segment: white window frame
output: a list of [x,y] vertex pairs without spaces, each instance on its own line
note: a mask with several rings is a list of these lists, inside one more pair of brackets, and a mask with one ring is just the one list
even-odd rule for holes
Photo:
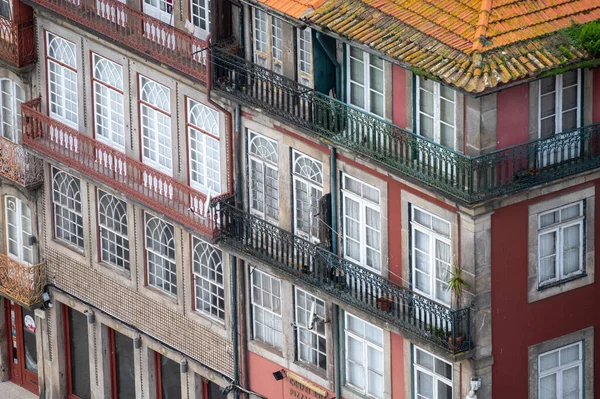
[[[580,341],[573,344],[566,345],[562,347],[546,352],[542,353],[538,355],[538,397],[542,399],[542,386],[541,382],[543,378],[556,374],[556,399],[563,399],[563,372],[578,366],[579,372],[579,394],[578,399],[583,399],[583,395],[584,391],[583,386],[584,363],[583,356],[583,341]],[[562,350],[570,348],[576,346],[577,346],[579,354],[578,360],[564,365],[560,365],[560,358]],[[558,366],[549,370],[541,371],[541,365],[542,357],[553,354],[553,353],[558,352]]]
[[[26,265],[32,265],[34,261],[33,245],[29,244],[29,237],[33,236],[32,229],[32,221],[31,210],[25,202],[21,201],[17,196],[5,195],[5,202],[6,253],[8,257]],[[14,224],[10,222],[9,214],[13,214]],[[11,250],[11,248],[16,249],[17,253]],[[11,232],[17,233],[14,237]]]
[[[282,351],[283,345],[283,326],[281,308],[282,303],[281,294],[282,283],[280,279],[274,277],[266,273],[254,268],[250,274],[251,305],[252,307],[252,325],[253,339],[264,343]],[[257,336],[256,332],[259,326],[271,335],[272,339],[263,340]],[[266,320],[265,315],[274,323],[270,325],[259,320],[258,314],[262,314],[262,321]],[[273,291],[274,282],[279,286],[279,295],[276,295]],[[264,281],[269,281],[269,290],[265,290]],[[268,296],[270,305],[265,305],[263,300]],[[276,329],[276,324],[282,327],[280,331]],[[260,281],[260,285],[257,285],[257,281]],[[279,340],[275,339],[278,334]],[[276,302],[280,305],[275,306]]]
[[[451,149],[455,149],[457,137],[457,122],[456,118],[457,102],[457,94],[455,90],[451,89],[453,95],[453,99],[448,99],[443,96],[443,100],[452,104],[454,109],[453,115],[453,125],[450,125],[446,122],[442,121],[441,116],[441,103],[442,99],[441,90],[441,84],[437,82],[431,81],[433,85],[433,92],[423,88],[421,84],[421,77],[417,76],[416,79],[416,97],[415,101],[416,115],[415,131],[420,135],[424,136],[420,130],[421,115],[426,115],[426,117],[433,119],[433,141],[441,145],[441,125],[443,124],[453,129],[453,136]],[[426,91],[432,95],[433,99],[433,115],[428,114],[422,110],[420,106],[421,90]]]
[[[326,323],[326,306],[323,300],[295,286],[295,317],[297,329],[296,340],[296,348],[298,360],[315,366],[325,370],[327,369],[327,343],[325,321]],[[314,320],[309,320],[313,302],[314,304]],[[303,357],[303,347],[309,352],[308,358]],[[304,306],[301,305],[301,297],[304,297]]]
[[221,194],[220,158],[220,140],[219,113],[203,104],[190,98],[187,98],[187,110],[189,162],[190,180],[190,185],[194,188],[206,194]]
[[[274,224],[278,224],[279,220],[279,198],[278,147],[277,142],[265,136],[253,131],[248,130],[248,139],[249,187],[249,192],[250,212]],[[268,178],[267,169],[273,174],[277,176],[276,186],[277,198],[271,198],[275,205],[268,207],[267,201],[268,199]],[[253,178],[254,169],[258,166],[262,167],[262,192],[253,189],[253,187],[259,183],[255,182]],[[263,153],[253,152],[253,142],[263,140],[265,145],[256,146],[258,150]],[[262,202],[263,206],[262,211],[255,206],[255,202]]]
[[[345,372],[345,384],[354,390],[368,397],[380,398],[369,393],[371,384],[369,383],[368,372],[365,373],[365,385],[364,389],[354,385],[350,381],[350,377],[349,373],[351,360],[349,357],[349,338],[359,341],[363,346],[362,364],[359,365],[364,369],[368,369],[369,372],[380,375],[383,383],[382,391],[385,392],[385,364],[383,329],[380,328],[348,312],[345,312],[344,338],[345,344],[344,360]],[[374,342],[369,334],[360,335],[356,332],[349,329],[349,318],[351,317],[365,325],[365,331],[367,326],[372,330],[380,332],[381,336],[381,343]],[[382,375],[374,370],[369,369],[369,352],[367,348],[380,352],[382,361],[381,368],[384,372]]]
[[[413,351],[414,361],[413,365],[414,369],[414,386],[416,398],[421,399],[426,398],[418,393],[418,383],[419,373],[424,373],[432,378],[432,398],[438,398],[438,391],[439,383],[442,383],[450,387],[453,398],[454,393],[453,384],[453,380],[435,372],[436,360],[451,366],[451,374],[453,378],[454,369],[452,364],[437,356],[433,355],[433,354],[414,345],[413,346],[414,350]],[[422,365],[417,363],[417,357],[418,351],[425,353],[425,354],[433,357],[433,364],[434,370],[430,370]]]
[[276,73],[283,74],[283,36],[282,25],[284,22],[280,19],[271,15],[264,11],[257,8],[252,8],[252,15],[253,41],[254,61],[255,63]]
[[[139,79],[140,94],[139,99],[140,122],[142,133],[142,156],[143,162],[156,169],[170,176],[172,175],[173,166],[171,120],[171,107],[170,88],[140,74]],[[155,96],[153,102],[144,100],[144,89],[146,85],[154,85],[155,90],[150,91],[147,95]],[[163,96],[162,103],[158,103],[161,98],[161,92]],[[162,134],[159,126],[165,131]],[[161,154],[161,147],[165,150]],[[150,156],[146,156],[147,151]]]
[[[155,216],[148,213],[144,213],[145,222],[144,225],[144,245],[145,255],[147,284],[171,296],[176,297],[178,292],[177,281],[176,258],[175,235],[174,226]],[[151,239],[149,223],[155,221],[156,227],[159,230],[160,240]],[[159,251],[155,248],[149,248],[148,244],[149,238],[161,247]],[[161,262],[150,261],[151,256]],[[151,272],[151,262],[153,265],[154,272]],[[168,252],[172,252],[173,256],[169,256]],[[163,242],[164,237],[167,241]],[[170,237],[167,236],[170,231]]]
[[[93,97],[94,105],[93,109],[94,117],[96,139],[122,152],[125,152],[125,126],[124,106],[123,83],[123,71],[122,66],[95,53],[92,53],[92,71]],[[99,69],[101,65],[105,65],[106,70],[110,70],[105,77]],[[100,115],[97,111],[99,107],[103,109],[105,115]],[[109,126],[104,126],[103,119]],[[104,131],[109,135],[101,134]]]
[[194,284],[194,309],[198,312],[210,318],[218,321],[224,324],[225,318],[225,300],[224,283],[225,279],[222,258],[222,252],[217,248],[192,235],[192,256]]
[[[191,22],[195,28],[195,35],[204,38],[210,33],[211,23],[211,0],[190,0],[190,12]],[[204,23],[204,27],[200,26]],[[204,16],[201,16],[203,12]]]
[[[450,293],[448,293],[449,300],[446,302],[438,298],[437,281],[443,281],[437,274],[435,244],[437,240],[449,246],[450,256],[452,257],[452,226],[450,222],[421,208],[411,204],[410,224],[411,226],[411,246],[410,250],[412,260],[411,269],[413,290],[417,293],[449,307],[452,300]],[[417,288],[417,273],[419,273],[416,266],[417,253],[416,240],[416,232],[429,236],[429,261],[430,271],[429,281],[431,293],[425,292]],[[447,237],[432,229],[417,222],[415,216],[415,211],[421,212],[430,217],[438,220],[439,222],[447,224],[449,233]],[[447,268],[451,271],[452,266],[452,258]]]
[[[555,116],[555,129],[554,134],[563,132],[562,123],[562,117],[563,113],[575,109],[577,114],[577,127],[581,127],[581,101],[582,79],[581,69],[577,69],[577,106],[566,111],[562,109],[562,96],[564,88],[563,85],[563,74],[554,76],[554,92],[555,104],[555,113],[551,116]],[[538,137],[542,139],[542,120],[551,117],[550,115],[543,118],[541,114],[542,110],[541,104],[542,98],[542,83],[540,79],[538,86],[538,117],[537,115],[538,123]],[[546,92],[545,96],[551,94]]]
[[[319,243],[318,228],[320,223],[318,214],[319,208],[318,209],[320,199],[323,195],[323,163],[298,151],[293,150],[293,168],[292,172],[293,178],[293,191],[294,203],[293,207],[294,217],[294,230],[296,234],[315,243]],[[309,226],[308,232],[300,229],[298,225],[301,216],[298,207],[298,203],[302,201],[297,195],[297,190],[301,187],[306,187],[307,198],[308,202],[302,202],[303,206],[307,207],[311,213],[307,222]],[[316,209],[313,208],[311,203],[313,190],[321,194],[317,200]],[[316,168],[310,168],[310,171],[303,168],[299,164],[303,159],[310,163]],[[312,230],[317,229],[316,236]]]
[[[51,117],[62,122],[75,129],[78,129],[78,109],[79,105],[78,98],[77,52],[75,43],[69,41],[61,37],[50,32],[46,32],[46,41],[47,45],[46,49],[47,69],[48,79],[49,113]],[[55,58],[49,54],[54,43],[58,43],[56,49],[60,51],[59,58]]]
[[[0,81],[0,124],[0,135],[6,139],[16,143],[20,142],[21,138],[22,122],[21,104],[25,101],[25,91],[15,82],[6,78],[2,78]],[[5,91],[5,85],[10,86],[10,92]]]
[[[380,190],[376,187],[368,184],[348,174],[344,173],[342,177],[343,224],[343,238],[344,258],[354,262],[378,274],[382,273],[382,232],[381,197]],[[356,259],[351,257],[346,249],[347,240],[357,241],[356,239],[348,236],[347,219],[351,219],[359,225],[359,232],[360,236],[358,242],[360,246],[360,259]],[[366,224],[366,213],[367,209],[379,213],[379,231]],[[360,208],[360,213],[358,221],[345,213],[348,208],[347,203],[348,199],[358,203]],[[375,248],[367,245],[367,227],[379,233],[379,248]],[[372,267],[367,264],[367,250],[369,249],[379,254],[379,263],[378,267]],[[350,179],[361,185],[361,196],[346,188],[346,179]],[[364,197],[364,186],[377,192],[378,199],[378,203],[373,202],[369,199]]]
[[[547,285],[551,285],[583,274],[585,270],[585,262],[584,252],[586,223],[585,214],[585,199],[577,202],[569,204],[540,213],[537,217],[538,224],[537,229],[538,251],[538,283],[539,287],[543,287]],[[564,275],[564,267],[562,246],[564,238],[563,233],[564,229],[577,225],[579,228],[579,239],[580,243],[579,250],[579,269],[569,274]],[[552,233],[556,233],[555,250],[555,270],[556,278],[542,281],[541,264],[542,259],[541,250],[541,235]],[[581,215],[576,218],[570,219],[564,222],[561,221],[550,226],[541,228],[541,220],[543,216],[557,211],[561,218],[561,210],[577,204],[579,207]]]
[[[348,44],[346,49],[348,70],[347,77],[348,103],[357,108],[361,109],[370,114],[375,115],[381,118],[385,118],[386,110],[386,88],[385,65],[385,61],[380,58]],[[380,92],[371,87],[371,70],[372,68],[381,72],[383,81],[383,91]],[[362,74],[364,83],[361,83],[352,79],[352,60],[354,59],[363,64],[363,69]],[[352,103],[352,85],[363,87],[363,95],[364,107],[357,104]],[[371,101],[371,91],[382,97],[382,114],[378,114],[373,111]],[[361,60],[352,56],[351,51],[352,48],[363,53],[363,59]],[[370,57],[379,58],[383,64],[381,68],[373,64]]]
[[313,64],[312,41],[312,30],[308,28],[303,29],[297,28],[297,42],[298,82],[303,85],[312,88],[313,86]]
[[[127,205],[126,201],[124,201],[102,190],[98,190],[97,194],[98,210],[99,248],[101,261],[124,272],[130,272],[130,256],[131,250],[129,245]],[[104,198],[109,202],[103,202]],[[107,212],[112,210],[112,214]],[[105,245],[109,250],[105,250]]]
[[143,12],[165,23],[170,25],[174,25],[174,0],[143,0]]
[[[52,198],[54,217],[54,234],[56,239],[80,250],[84,250],[83,217],[83,209],[81,195],[81,181],[65,171],[52,167]],[[63,182],[67,186],[56,187],[58,175],[64,175]],[[65,228],[62,223],[58,223],[59,218],[69,227]],[[67,188],[67,193],[60,192],[60,188]],[[72,229],[76,229],[77,233],[73,233]]]

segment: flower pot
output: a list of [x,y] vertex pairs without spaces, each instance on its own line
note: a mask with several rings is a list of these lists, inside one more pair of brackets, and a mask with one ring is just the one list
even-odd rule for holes
[[393,307],[393,299],[389,298],[382,297],[377,299],[377,308],[385,312],[391,312]]

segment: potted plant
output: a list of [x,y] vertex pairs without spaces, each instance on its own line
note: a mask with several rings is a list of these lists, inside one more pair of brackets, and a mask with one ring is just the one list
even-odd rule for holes
[[378,298],[377,299],[377,308],[385,312],[390,312],[392,311],[393,303],[393,299],[389,297],[380,297]]
[[[459,309],[461,305],[463,292],[464,289],[470,287],[470,284],[463,278],[462,270],[458,265],[454,265],[452,271],[450,271],[450,277],[447,282],[448,285],[446,289],[452,292],[453,309]],[[462,315],[457,313],[455,321],[456,321],[454,336],[452,331],[448,331],[448,341],[450,348],[460,347],[463,336],[462,329]]]

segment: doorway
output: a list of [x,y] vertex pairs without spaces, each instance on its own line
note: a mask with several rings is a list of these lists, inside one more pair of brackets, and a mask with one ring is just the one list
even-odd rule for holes
[[38,395],[38,370],[36,333],[37,327],[34,312],[21,306],[13,301],[5,300],[5,304],[7,312],[8,318],[7,322],[10,327],[8,331],[10,371],[10,380],[15,383],[32,392]]

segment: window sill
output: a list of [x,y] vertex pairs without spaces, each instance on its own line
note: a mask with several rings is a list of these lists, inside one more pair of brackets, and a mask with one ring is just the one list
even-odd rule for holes
[[543,291],[553,287],[559,286],[581,278],[587,277],[587,273],[586,272],[582,272],[582,273],[563,279],[553,282],[541,285],[538,286],[538,291]]

